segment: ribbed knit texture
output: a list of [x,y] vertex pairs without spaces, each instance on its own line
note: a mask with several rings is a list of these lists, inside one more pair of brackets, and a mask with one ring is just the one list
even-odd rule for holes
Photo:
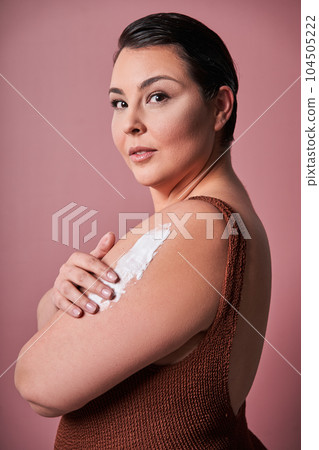
[[[230,353],[238,316],[235,309],[239,309],[246,257],[246,242],[235,223],[239,235],[230,235],[225,276],[222,294],[228,301],[221,297],[215,319],[196,349],[181,361],[173,365],[160,366],[152,364],[144,368],[80,409],[64,415],[61,419],[56,438],[55,450],[74,449],[220,449],[265,449],[262,443],[248,430],[245,415],[245,401],[235,417],[231,406],[228,387],[228,380]],[[198,199],[210,202],[222,212],[226,222],[233,211],[227,203],[215,198],[203,196],[196,196],[189,199]]]

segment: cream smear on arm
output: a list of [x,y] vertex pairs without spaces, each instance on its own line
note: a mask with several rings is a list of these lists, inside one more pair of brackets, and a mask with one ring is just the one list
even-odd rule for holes
[[114,300],[106,300],[96,294],[90,293],[87,294],[88,298],[95,302],[100,306],[100,310],[105,310],[114,302],[118,302],[122,294],[126,292],[125,288],[131,279],[140,280],[144,272],[153,258],[157,254],[157,250],[169,236],[170,232],[171,223],[166,223],[149,231],[142,236],[127,253],[122,256],[114,269],[120,278],[119,282],[112,284],[102,279],[100,280],[113,289],[115,296]]

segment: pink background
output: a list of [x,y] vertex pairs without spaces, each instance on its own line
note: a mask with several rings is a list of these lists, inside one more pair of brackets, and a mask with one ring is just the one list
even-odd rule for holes
[[[88,253],[107,230],[118,232],[118,212],[152,211],[152,204],[148,189],[138,186],[113,145],[110,130],[111,111],[107,99],[113,54],[121,30],[130,22],[149,13],[175,11],[190,15],[202,21],[220,34],[237,63],[240,81],[238,122],[235,137],[239,137],[299,75],[299,28],[300,12],[299,1],[293,0],[258,2],[251,0],[236,1],[182,0],[91,1],[1,0],[1,72],[126,198],[120,196],[0,77],[0,86],[2,110],[1,149],[1,180],[2,216],[1,224],[2,288],[1,331],[2,352],[1,373],[14,362],[21,347],[36,330],[36,307],[41,296],[53,283],[59,268],[72,252],[72,248],[51,240],[51,215],[72,201],[98,211],[98,236],[80,247]],[[300,166],[299,155],[300,127],[299,123],[300,85],[298,81],[234,146],[232,151],[234,166],[249,192],[256,209],[267,230],[272,253],[273,273],[272,303],[266,337],[296,368],[300,370]],[[255,382],[247,400],[247,415],[249,426],[270,449],[298,449],[300,436],[300,376],[266,342]],[[14,389],[12,368],[0,379],[2,424],[1,449],[43,450],[52,448],[58,419],[48,419],[37,416]],[[88,223],[80,229],[84,236],[91,228]]]

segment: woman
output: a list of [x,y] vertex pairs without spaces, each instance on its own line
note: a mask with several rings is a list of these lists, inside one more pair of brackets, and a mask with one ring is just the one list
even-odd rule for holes
[[233,171],[229,148],[232,141],[236,118],[238,81],[232,60],[224,44],[216,34],[198,21],[180,14],[154,14],[136,21],[123,30],[116,55],[110,89],[110,102],[114,109],[112,132],[115,144],[139,183],[150,187],[155,214],[115,244],[113,235],[107,235],[90,255],[75,252],[62,268],[53,288],[41,300],[38,310],[39,331],[23,348],[16,369],[16,386],[35,411],[44,416],[62,416],[55,444],[57,449],[76,448],[264,448],[263,444],[248,430],[245,417],[245,401],[256,373],[262,349],[269,307],[271,277],[269,248],[266,233],[241,182]]

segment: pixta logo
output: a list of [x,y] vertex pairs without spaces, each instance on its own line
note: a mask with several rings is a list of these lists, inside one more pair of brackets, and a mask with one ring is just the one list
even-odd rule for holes
[[[84,214],[81,214],[89,208],[83,206],[79,206],[75,209],[74,209],[77,205],[73,201],[56,212],[52,216],[52,240],[60,243],[59,230],[61,228],[61,236],[62,244],[67,246],[72,245],[73,248],[79,250],[80,246],[80,229],[81,225],[89,221],[92,217],[96,215],[98,211],[92,209]],[[84,244],[97,235],[97,221],[93,220],[91,223],[91,231],[83,237],[83,242]],[[70,226],[72,223],[72,244],[70,244]],[[81,216],[73,222],[72,222],[77,216]],[[64,216],[68,211],[70,213]]]

